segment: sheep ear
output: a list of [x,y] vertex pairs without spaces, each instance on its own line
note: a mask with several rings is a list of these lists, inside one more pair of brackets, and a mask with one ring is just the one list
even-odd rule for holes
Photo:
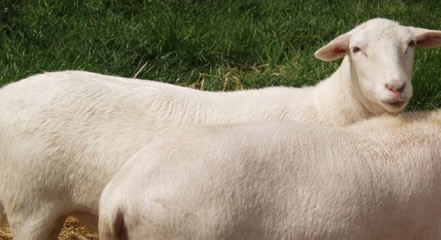
[[321,60],[326,61],[332,61],[337,59],[341,57],[346,53],[349,48],[349,44],[350,34],[346,33],[337,37],[330,42],[326,45],[315,52],[315,57]]
[[416,47],[421,48],[434,48],[441,47],[441,31],[426,29],[422,28],[408,27],[411,32],[413,33],[416,38]]

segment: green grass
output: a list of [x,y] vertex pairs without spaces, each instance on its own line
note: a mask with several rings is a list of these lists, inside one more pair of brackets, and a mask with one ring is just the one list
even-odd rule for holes
[[[313,57],[314,51],[336,36],[373,17],[384,17],[396,20],[404,24],[441,30],[441,6],[433,0],[416,1],[368,0],[364,1],[328,0],[185,0],[128,0],[124,1],[108,0],[72,0],[68,1],[50,0],[1,0],[0,5],[0,85],[15,81],[36,73],[70,69],[76,69],[123,76],[150,79],[211,90],[229,90],[277,85],[294,86],[310,85],[326,77],[338,67],[340,61],[329,63],[321,62]],[[414,97],[408,109],[417,110],[441,108],[441,55],[439,49],[417,50],[414,73]]]

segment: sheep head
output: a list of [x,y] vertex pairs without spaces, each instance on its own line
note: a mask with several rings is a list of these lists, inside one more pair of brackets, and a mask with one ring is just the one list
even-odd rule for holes
[[315,56],[320,59],[326,61],[330,61],[335,60],[343,56],[348,56],[350,65],[350,77],[353,82],[354,90],[356,96],[360,101],[370,112],[375,113],[389,112],[394,113],[402,111],[407,105],[412,95],[412,71],[414,59],[414,48],[433,48],[441,46],[441,31],[419,28],[403,26],[393,21],[386,19],[377,18],[368,21],[360,25],[354,29],[337,37],[325,46],[316,51]]

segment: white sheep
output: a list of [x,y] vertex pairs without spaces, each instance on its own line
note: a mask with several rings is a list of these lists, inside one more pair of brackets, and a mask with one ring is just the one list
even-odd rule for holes
[[372,239],[383,240],[441,239],[441,110],[436,112],[404,114],[400,117],[384,116],[360,122],[348,127],[329,127],[290,122],[268,123],[247,123],[232,125],[188,127],[165,134],[136,154],[122,168],[104,189],[100,203],[99,228],[101,240],[142,239],[239,239],[243,240],[272,239],[334,240],[347,239],[368,240]]
[[437,31],[401,26],[390,20],[376,19],[367,22],[349,32],[338,37],[316,52],[317,57],[324,60],[331,60],[346,55],[339,69],[330,77],[314,87],[296,88],[270,88],[233,92],[206,92],[155,82],[107,76],[92,73],[73,71],[40,74],[6,86],[0,92],[0,204],[12,229],[15,239],[55,239],[66,216],[71,215],[93,228],[97,226],[99,198],[102,190],[117,170],[140,148],[155,139],[168,129],[182,125],[232,123],[278,119],[317,123],[325,125],[345,125],[386,112],[398,112],[404,108],[412,94],[411,77],[414,51],[413,46],[429,48],[441,46],[441,32]]

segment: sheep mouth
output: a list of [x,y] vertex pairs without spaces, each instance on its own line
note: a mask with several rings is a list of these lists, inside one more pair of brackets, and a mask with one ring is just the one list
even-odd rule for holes
[[407,101],[405,100],[392,100],[388,101],[381,101],[385,104],[394,108],[401,108],[406,105]]

